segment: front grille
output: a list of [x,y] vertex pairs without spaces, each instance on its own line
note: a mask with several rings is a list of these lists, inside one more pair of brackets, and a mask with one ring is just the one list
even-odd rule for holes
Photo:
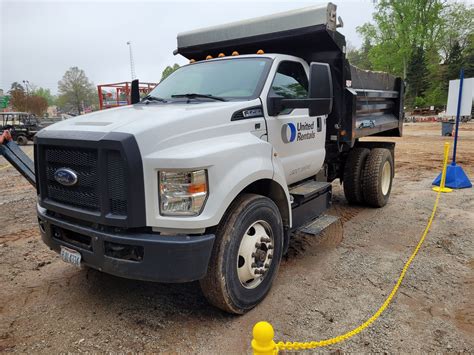
[[[131,134],[112,132],[105,134],[100,132],[56,131],[43,130],[36,135],[35,150],[35,165],[37,186],[40,206],[47,209],[49,213],[56,213],[65,218],[69,218],[75,223],[92,223],[95,228],[99,227],[140,228],[146,226],[144,195],[144,182],[142,161],[140,151],[135,139]],[[57,182],[54,175],[61,168],[70,169],[77,177],[77,181],[71,186],[66,185],[72,182],[71,174],[63,173],[55,177],[60,178]]]
[[[46,147],[44,152],[47,184],[46,185],[48,198],[56,202],[91,211],[100,211],[99,196],[98,154],[96,150],[92,149],[63,147],[58,147]],[[60,184],[54,179],[54,173],[61,168],[70,168],[76,172],[78,179],[76,185],[67,187]]]
[[109,151],[107,155],[107,184],[110,213],[117,215],[127,215],[127,193],[126,189],[127,183],[126,178],[125,163],[119,151]]

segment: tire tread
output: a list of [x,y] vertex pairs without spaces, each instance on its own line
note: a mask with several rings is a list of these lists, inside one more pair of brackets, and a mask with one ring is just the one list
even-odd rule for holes
[[387,196],[384,196],[381,191],[381,167],[387,158],[391,162],[392,170],[392,177],[393,175],[393,161],[391,157],[390,151],[384,148],[373,148],[370,153],[365,163],[362,185],[363,189],[362,189],[365,202],[369,205],[375,207],[383,207],[387,202],[391,187],[389,190]]
[[364,202],[364,198],[362,188],[363,169],[367,158],[369,156],[370,150],[366,148],[352,148],[354,149],[350,152],[345,165],[343,180],[343,184],[344,194],[349,204],[360,204]]

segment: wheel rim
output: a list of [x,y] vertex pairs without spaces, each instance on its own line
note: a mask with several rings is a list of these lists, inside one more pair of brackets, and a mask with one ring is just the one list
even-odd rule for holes
[[382,193],[384,196],[387,195],[390,187],[391,179],[391,167],[389,161],[386,161],[383,166],[382,173],[382,182],[381,180]]
[[260,285],[265,278],[271,265],[273,256],[274,244],[274,239],[269,225],[266,221],[259,220],[251,225],[245,232],[240,244],[237,260],[237,271],[239,280],[242,286],[248,289],[253,289]]

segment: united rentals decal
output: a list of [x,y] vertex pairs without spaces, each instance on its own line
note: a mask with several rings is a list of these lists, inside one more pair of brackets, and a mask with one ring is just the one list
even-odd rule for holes
[[314,130],[315,123],[314,121],[311,123],[306,123],[308,122],[294,124],[290,122],[283,125],[281,132],[281,136],[284,143],[290,143],[295,141],[300,141],[312,139],[316,138],[316,134]]

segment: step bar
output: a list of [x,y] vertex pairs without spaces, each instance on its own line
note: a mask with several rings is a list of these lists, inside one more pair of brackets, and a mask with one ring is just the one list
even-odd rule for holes
[[314,220],[325,212],[331,205],[332,191],[332,187],[331,183],[312,180],[308,180],[301,184],[294,186],[289,189],[289,192],[292,198],[292,230],[296,230]]

